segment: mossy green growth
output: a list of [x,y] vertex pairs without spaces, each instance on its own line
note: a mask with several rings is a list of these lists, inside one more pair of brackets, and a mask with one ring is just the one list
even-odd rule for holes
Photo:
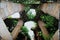
[[40,4],[40,1],[38,0],[8,0],[13,2],[16,3],[28,4]]
[[36,10],[35,9],[31,9],[27,12],[26,16],[27,14],[28,19],[34,19],[36,15]]
[[54,27],[55,18],[52,16],[43,14],[43,15],[40,16],[41,20],[45,22],[46,24],[44,25],[48,28],[49,27]]
[[33,12],[30,12],[30,14],[27,14],[27,15],[29,19],[33,19],[35,16],[31,14]]
[[51,40],[50,36],[47,36],[43,34],[42,37],[43,35],[44,40]]
[[42,32],[40,30],[38,33],[39,36],[42,36]]
[[40,36],[43,38],[45,39],[43,40],[50,40],[51,38],[51,37],[43,34],[42,31],[39,31],[38,34]]
[[40,17],[40,18],[44,23],[45,21],[45,26],[48,30],[49,32],[49,36],[50,34],[49,38],[45,38],[46,36],[47,35],[43,35],[44,39],[46,40],[50,40],[50,37],[51,39],[57,29],[58,28],[53,26],[55,26],[57,21],[56,18],[47,14],[42,14]]
[[27,35],[29,30],[24,26],[23,25],[21,29],[23,34],[26,35]]
[[29,10],[31,5],[25,5],[24,9],[26,13],[28,10]]
[[13,18],[10,16],[8,16],[8,18]]

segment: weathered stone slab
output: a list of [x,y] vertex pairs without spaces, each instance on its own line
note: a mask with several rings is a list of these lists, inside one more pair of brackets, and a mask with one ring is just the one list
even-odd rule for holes
[[8,16],[13,14],[14,13],[19,12],[23,10],[23,5],[22,4],[18,4],[10,2],[4,2],[4,1],[0,3],[0,17],[3,17],[1,18],[6,19]]
[[52,16],[57,17],[55,18],[59,19],[59,14],[60,4],[58,3],[45,3],[41,6],[41,10],[46,13],[47,13]]
[[13,40],[11,35],[6,26],[1,17],[0,19],[0,37],[1,35],[2,39],[7,40]]

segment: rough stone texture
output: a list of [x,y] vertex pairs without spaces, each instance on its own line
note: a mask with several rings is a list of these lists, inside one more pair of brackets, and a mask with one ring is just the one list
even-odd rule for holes
[[12,36],[14,40],[15,40],[18,35],[23,24],[23,21],[21,20],[19,20],[17,24],[17,25],[12,32]]
[[[1,3],[0,1],[0,35],[2,38],[2,40],[13,40],[11,35],[8,30],[4,22],[3,21],[4,18],[5,20],[8,16],[13,14],[14,13],[22,11],[23,7],[21,4],[17,4],[15,3],[2,1]],[[2,19],[2,18],[3,18],[3,19]]]
[[39,28],[40,28],[44,36],[45,35],[47,37],[49,37],[49,34],[46,28],[45,27],[45,23],[41,21],[38,21]]
[[58,3],[45,3],[41,6],[41,10],[46,13],[47,13],[52,16],[57,17],[55,18],[59,19],[59,14],[60,4]]
[[5,40],[13,40],[11,35],[6,26],[1,17],[0,19],[0,36]]
[[23,5],[10,2],[6,2],[4,1],[0,3],[0,17],[4,18],[3,19],[7,18],[7,16],[12,15],[14,13],[19,12],[23,10]]

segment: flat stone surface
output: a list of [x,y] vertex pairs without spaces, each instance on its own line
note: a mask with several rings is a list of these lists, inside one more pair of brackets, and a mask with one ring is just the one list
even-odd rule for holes
[[24,7],[23,6],[22,4],[12,3],[13,2],[8,2],[2,1],[4,2],[0,2],[0,17],[3,17],[1,18],[5,19],[10,15],[14,14],[14,13],[22,11]]
[[60,4],[58,3],[46,3],[41,6],[41,10],[45,13],[47,13],[52,16],[53,16],[58,19],[59,19],[59,10],[60,6],[59,8]]

